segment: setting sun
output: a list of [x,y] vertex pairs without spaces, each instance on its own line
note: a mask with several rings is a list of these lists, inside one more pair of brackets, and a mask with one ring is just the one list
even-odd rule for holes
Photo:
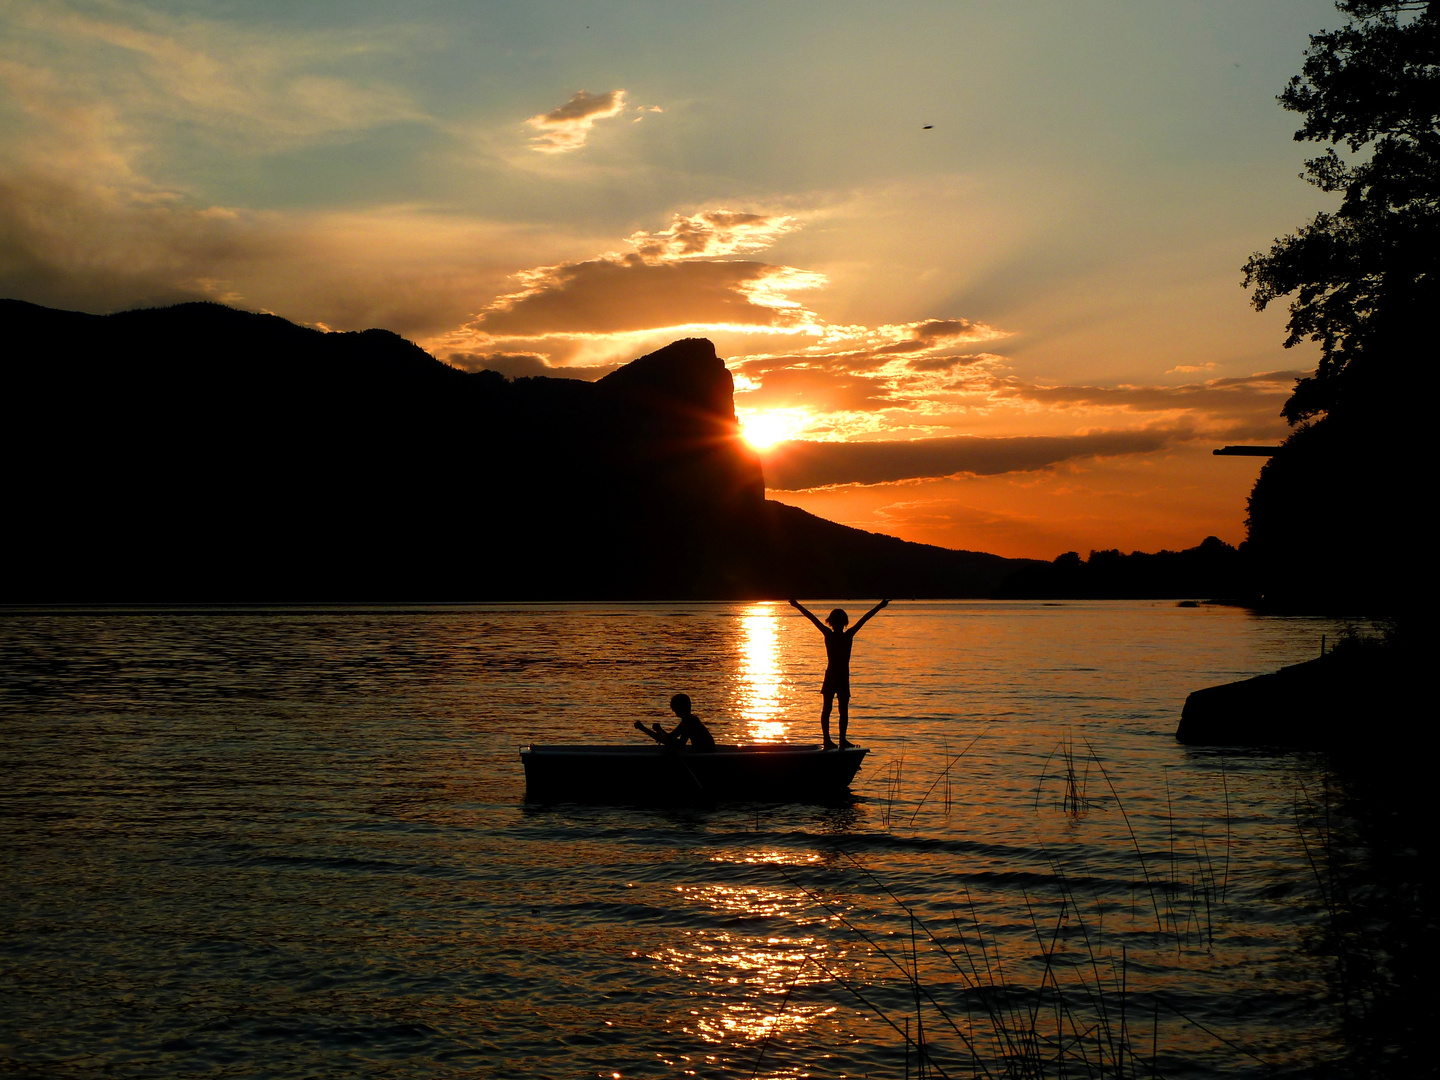
[[765,449],[779,442],[793,438],[809,424],[810,417],[804,410],[786,409],[772,409],[752,412],[738,411],[743,437],[754,448]]

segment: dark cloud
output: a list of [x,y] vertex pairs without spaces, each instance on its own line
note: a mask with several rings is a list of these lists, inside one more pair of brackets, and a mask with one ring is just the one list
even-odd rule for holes
[[239,227],[233,215],[208,213],[157,199],[148,201],[92,186],[69,183],[42,174],[10,171],[0,175],[0,294],[53,306],[103,312],[128,307],[215,298],[205,283],[228,267],[258,254],[258,244]]
[[950,355],[919,357],[912,359],[907,362],[910,369],[921,372],[946,371],[959,367],[969,366],[981,360],[994,359],[990,354],[965,354],[963,355]]
[[1290,393],[1296,380],[1306,374],[1298,371],[1276,371],[1240,377],[1227,377],[1179,386],[1038,386],[1007,379],[997,387],[996,395],[1060,406],[1075,405],[1125,408],[1136,411],[1162,411],[1185,409],[1230,413],[1239,408],[1271,408],[1278,414],[1279,405]]
[[526,275],[526,290],[496,302],[472,327],[494,337],[537,337],[572,334],[615,334],[694,325],[750,327],[783,329],[803,323],[811,316],[801,308],[773,306],[757,301],[757,295],[811,286],[813,277],[784,267],[755,262],[690,261],[652,264],[635,255],[562,264],[538,269]]
[[761,454],[767,486],[779,490],[801,490],[839,484],[876,484],[960,474],[989,475],[1041,469],[1071,459],[1143,454],[1160,450],[1191,434],[1185,429],[1151,429],[1135,431],[1117,431],[1068,436],[1031,436],[1007,438],[958,437],[897,441],[851,442],[784,442]]
[[494,353],[452,352],[445,359],[452,366],[468,371],[492,370],[513,378],[518,377],[547,376],[559,373],[540,356],[532,353]]
[[916,327],[914,332],[917,339],[928,342],[945,339],[969,336],[978,333],[990,333],[991,329],[987,326],[967,319],[934,319],[924,321]]
[[296,321],[343,330],[383,327],[430,345],[425,338],[451,330],[473,313],[476,294],[491,295],[505,282],[508,268],[478,261],[476,235],[445,218],[374,213],[335,217],[254,213],[192,204],[176,194],[142,186],[69,182],[41,172],[0,167],[0,295],[60,308],[104,312],[202,299],[273,312]]

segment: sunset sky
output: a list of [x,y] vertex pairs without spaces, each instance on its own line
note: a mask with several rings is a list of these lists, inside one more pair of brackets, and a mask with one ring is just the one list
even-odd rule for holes
[[203,297],[329,329],[391,328],[459,367],[594,378],[677,337],[708,336],[734,371],[740,415],[757,437],[803,440],[765,452],[771,495],[837,521],[947,546],[1050,559],[1066,549],[1188,547],[1211,533],[1238,543],[1258,459],[1212,458],[1215,445],[1282,438],[1278,407],[1315,352],[1282,349],[1284,307],[1257,316],[1239,284],[1241,263],[1328,203],[1296,177],[1313,148],[1290,140],[1298,121],[1275,102],[1313,33],[1342,21],[1330,2],[760,3],[191,2],[150,3],[0,0],[0,295],[95,313]]

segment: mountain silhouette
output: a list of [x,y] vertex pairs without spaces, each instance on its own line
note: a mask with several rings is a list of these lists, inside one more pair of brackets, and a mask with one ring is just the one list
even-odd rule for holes
[[838,525],[766,499],[760,463],[739,437],[731,375],[705,339],[680,340],[593,382],[461,372],[386,330],[332,334],[206,302],[98,316],[0,300],[0,332],[11,345],[3,368],[5,420],[0,438],[10,468],[2,598],[6,601],[147,602],[746,598],[806,595],[987,596],[1026,561],[915,544]]

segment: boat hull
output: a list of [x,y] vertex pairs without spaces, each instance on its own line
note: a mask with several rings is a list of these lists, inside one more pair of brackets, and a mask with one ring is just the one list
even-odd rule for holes
[[817,745],[717,745],[715,752],[677,754],[659,745],[530,745],[519,751],[526,775],[526,798],[532,802],[576,801],[632,804],[681,801],[763,801],[778,802],[826,800],[845,795],[868,750],[862,747],[825,751]]

